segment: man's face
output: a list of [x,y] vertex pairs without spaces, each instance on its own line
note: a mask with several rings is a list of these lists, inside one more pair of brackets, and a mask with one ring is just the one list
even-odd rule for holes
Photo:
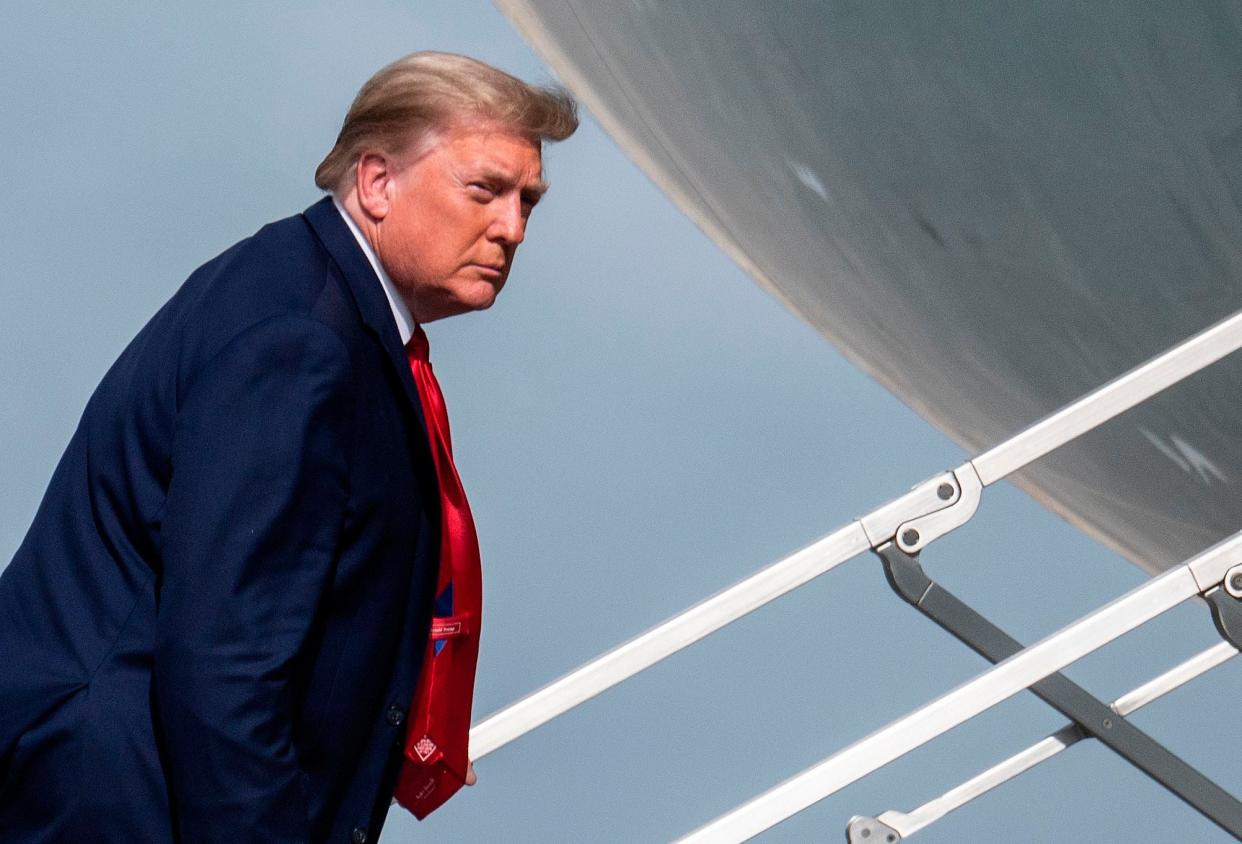
[[541,155],[537,142],[495,127],[474,125],[445,132],[429,151],[397,173],[388,185],[389,211],[377,229],[375,247],[380,261],[407,301],[416,320],[424,322],[489,307],[505,283],[518,245],[522,242],[529,214],[545,189],[541,176]]

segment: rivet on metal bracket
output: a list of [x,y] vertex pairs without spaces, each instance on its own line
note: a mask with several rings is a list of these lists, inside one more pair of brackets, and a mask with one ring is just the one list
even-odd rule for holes
[[[955,499],[948,506],[907,521],[900,525],[896,532],[896,545],[907,554],[915,554],[931,542],[967,522],[977,510],[983,487],[972,463],[968,462],[953,471],[956,488],[946,482],[938,490],[938,496],[943,500]],[[946,498],[945,491],[950,493]]]
[[876,510],[859,521],[873,549],[894,540],[900,525],[912,519],[953,506],[958,495],[958,482],[953,472],[944,472],[914,487],[904,495]]
[[1234,567],[1227,572],[1224,581],[1225,588],[1228,593],[1235,598],[1242,599],[1242,565]]
[[855,816],[850,821],[847,827],[847,838],[848,844],[895,844],[903,839],[901,834],[891,827],[872,817]]

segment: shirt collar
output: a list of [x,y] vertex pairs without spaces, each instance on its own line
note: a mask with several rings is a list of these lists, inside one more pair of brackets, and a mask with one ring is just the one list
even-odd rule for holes
[[333,203],[352,233],[376,274],[390,306],[403,345],[408,345],[416,324],[408,308],[396,287],[384,269],[371,246],[351,216],[337,198],[333,196]]

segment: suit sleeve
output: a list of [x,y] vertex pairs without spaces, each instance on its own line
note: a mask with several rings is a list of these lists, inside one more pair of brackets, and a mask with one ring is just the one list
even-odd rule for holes
[[161,527],[161,573],[154,670],[157,719],[180,841],[308,841],[307,795],[293,735],[293,668],[315,624],[317,607],[330,585],[347,499],[346,457],[353,424],[350,363],[347,350],[329,329],[307,318],[283,317],[268,320],[238,335],[185,384],[173,442],[171,479]]

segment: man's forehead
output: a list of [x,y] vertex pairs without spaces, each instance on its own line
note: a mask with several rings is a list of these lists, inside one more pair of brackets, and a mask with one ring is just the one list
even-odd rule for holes
[[441,144],[456,164],[479,170],[485,170],[513,181],[540,181],[542,172],[541,146],[539,142],[519,133],[492,125],[458,127],[448,133]]

